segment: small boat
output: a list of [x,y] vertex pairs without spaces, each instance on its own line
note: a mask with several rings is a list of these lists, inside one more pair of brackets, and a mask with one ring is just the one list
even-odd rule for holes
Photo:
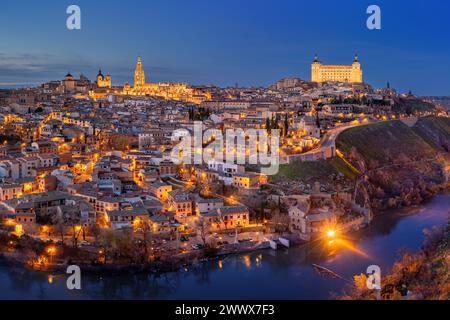
[[331,270],[324,267],[320,266],[316,264],[312,264],[315,269],[321,276],[333,279],[336,279],[347,280],[345,279],[336,273]]

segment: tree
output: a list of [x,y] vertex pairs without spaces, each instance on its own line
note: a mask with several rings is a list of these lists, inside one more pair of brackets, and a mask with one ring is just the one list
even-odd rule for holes
[[72,244],[73,248],[77,248],[78,246],[78,240],[80,236],[80,235],[84,233],[84,228],[80,225],[81,223],[81,218],[79,210],[75,207],[76,208],[68,208],[64,213],[63,211],[64,221],[65,225],[71,227],[72,231]]
[[355,286],[358,290],[365,291],[367,290],[367,281],[368,279],[366,275],[364,274],[360,274],[362,275],[357,276],[359,275],[354,276],[354,282]]
[[265,220],[265,202],[263,201],[261,201],[260,210],[260,218],[261,222],[264,222]]
[[56,208],[51,208],[47,209],[47,214],[50,215],[51,221],[54,227],[55,232],[61,236],[61,241],[64,245],[64,240],[66,228],[64,221],[64,216],[62,211],[60,207],[54,207]]
[[272,117],[271,124],[271,130],[276,129],[278,129],[278,123],[276,118],[274,117]]
[[275,227],[275,231],[280,234],[283,234],[286,230],[287,232],[288,228],[290,220],[289,216],[280,212],[278,212],[272,216],[272,222]]
[[128,230],[126,231],[120,232],[116,232],[115,237],[116,247],[116,251],[117,249],[116,255],[120,258],[127,260],[131,263],[133,262],[133,251],[134,253],[133,239],[132,232]]
[[112,255],[113,257],[113,261],[115,260],[113,254],[115,250],[115,234],[113,230],[103,230],[100,235],[99,239],[102,249],[104,257],[104,264],[107,264],[108,259],[108,255]]
[[200,236],[204,246],[206,247],[207,243],[208,228],[207,227],[206,223],[203,218],[200,218],[196,223],[197,229],[200,233]]
[[266,118],[266,122],[265,126],[268,133],[271,133],[271,120],[268,118]]
[[60,206],[45,209],[41,213],[41,219],[45,221],[50,221],[56,234],[60,235],[62,244],[64,243],[66,232],[68,228],[72,228],[72,244],[75,249],[78,244],[78,239],[82,233],[84,235],[84,228],[80,224],[81,219],[79,210],[76,208],[67,208],[64,212]]
[[90,232],[94,237],[96,242],[98,241],[101,234],[101,229],[98,224],[94,224],[94,225],[90,227]]
[[283,132],[285,138],[288,134],[289,128],[289,121],[287,113],[285,116],[284,125],[284,130]]
[[135,224],[135,229],[138,229],[142,235],[143,240],[142,244],[144,251],[143,249],[142,261],[143,259],[145,263],[149,261],[149,256],[153,256],[152,239],[153,241],[153,229],[150,224],[149,222],[142,220],[138,220]]

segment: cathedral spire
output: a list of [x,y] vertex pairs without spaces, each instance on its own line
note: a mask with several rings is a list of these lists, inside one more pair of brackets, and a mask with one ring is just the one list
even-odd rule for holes
[[138,59],[135,72],[134,81],[134,86],[137,87],[143,87],[145,84],[145,74],[142,63],[142,60],[140,56],[138,56]]

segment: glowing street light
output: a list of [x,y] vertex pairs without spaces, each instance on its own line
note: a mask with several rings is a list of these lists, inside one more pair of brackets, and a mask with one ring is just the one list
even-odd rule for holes
[[336,231],[334,230],[328,230],[327,233],[328,238],[335,238],[336,236]]
[[24,235],[24,230],[22,225],[18,224],[15,226],[15,230],[14,232],[16,236],[20,238],[21,237]]
[[7,226],[15,226],[16,224],[15,220],[13,219],[7,219],[5,223]]

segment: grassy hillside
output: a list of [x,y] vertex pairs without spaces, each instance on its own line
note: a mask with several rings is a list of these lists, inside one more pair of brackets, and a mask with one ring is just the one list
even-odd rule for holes
[[428,117],[426,118],[421,118],[418,122],[413,129],[422,139],[432,146],[437,149],[442,149],[442,151],[449,151],[450,143],[450,118],[438,117]]
[[[411,128],[400,121],[393,121],[380,123],[349,129],[340,135],[337,142],[337,146],[356,167],[357,160],[362,159],[365,163],[370,165],[371,161],[376,160],[375,168],[386,164],[399,163],[404,163],[412,160],[433,158],[437,153],[445,150],[440,142],[450,137],[450,119],[430,117],[420,119],[415,127]],[[308,183],[317,181],[329,183],[332,176],[344,175],[347,181],[354,181],[359,175],[341,159],[336,158],[331,160],[311,162],[298,162],[288,165],[282,165],[278,174],[270,178],[274,182],[281,182],[291,180],[300,180]],[[388,175],[400,181],[405,178],[405,171],[396,169]],[[425,175],[427,168],[419,168],[414,171],[411,167],[406,170],[409,176],[419,175]],[[356,152],[357,156],[353,157]]]
[[394,111],[404,113],[413,114],[417,112],[422,112],[433,111],[436,109],[434,105],[430,103],[424,101],[420,99],[414,98],[400,98],[396,103],[394,107]]
[[280,170],[278,175],[272,177],[272,181],[280,181],[288,179],[291,180],[301,180],[306,182],[323,181],[328,180],[331,175],[336,175],[343,174],[347,179],[356,180],[357,175],[345,162],[338,158],[313,162],[296,162],[292,164],[280,166]]
[[[360,154],[365,161],[376,160],[381,164],[397,159],[400,155],[404,155],[409,158],[428,158],[433,156],[438,151],[442,151],[435,144],[430,143],[429,139],[425,140],[429,135],[428,131],[434,132],[432,128],[426,131],[422,129],[418,130],[409,127],[400,121],[390,121],[352,129],[346,131],[339,136],[337,143],[337,147],[346,154],[351,154],[353,147]],[[421,128],[429,128],[430,124],[425,123],[421,123]],[[431,119],[431,123],[436,122]]]

